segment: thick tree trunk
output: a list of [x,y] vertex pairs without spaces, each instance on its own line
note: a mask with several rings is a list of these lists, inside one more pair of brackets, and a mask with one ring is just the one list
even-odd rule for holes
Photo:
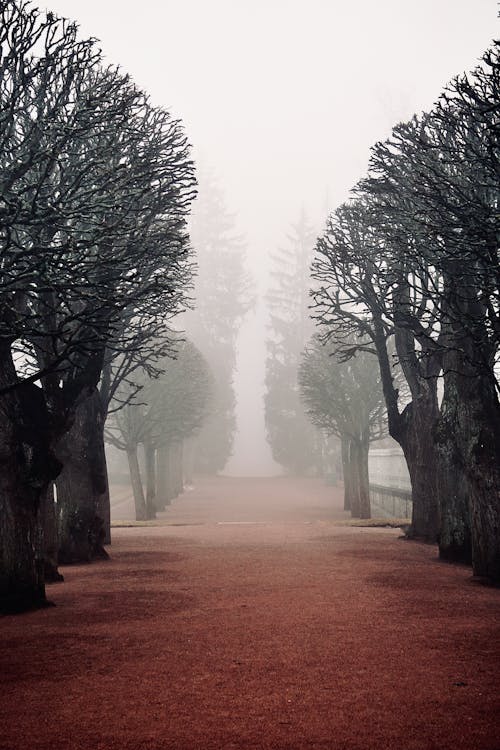
[[[371,509],[369,489],[368,462],[368,440],[364,438],[355,439],[351,438],[343,443],[344,498],[344,509],[350,509],[352,518],[366,519],[371,517]],[[345,508],[347,503],[350,508]]]
[[[465,476],[466,481],[458,496],[448,498],[447,512],[454,541],[458,537],[459,549],[468,552],[469,542],[472,549],[472,565],[475,576],[495,585],[500,585],[500,405],[496,388],[494,366],[496,350],[488,329],[487,312],[483,302],[481,280],[475,276],[472,270],[456,262],[447,266],[445,279],[446,313],[442,326],[442,342],[445,347],[443,366],[445,388],[442,419],[439,426],[440,449],[444,452],[450,472],[454,472],[455,478]],[[468,495],[469,517],[465,508],[465,491]],[[468,524],[470,519],[470,543]]]
[[442,559],[472,564],[472,540],[469,498],[469,483],[457,443],[458,415],[459,406],[455,384],[456,376],[456,355],[452,353],[445,355],[446,370],[451,365],[444,379],[444,392],[441,408],[441,414],[435,431],[439,461],[438,481],[439,485],[440,515],[439,553]]
[[134,499],[136,520],[140,521],[147,520],[146,503],[144,495],[143,487],[138,458],[137,446],[132,446],[127,449],[127,455],[129,466],[130,476]]
[[[61,468],[51,450],[51,434],[48,415],[41,390],[30,383],[0,397],[0,612],[16,612],[46,606],[43,549],[43,533],[40,508],[41,502],[50,482]],[[8,345],[0,350],[0,387],[8,387],[18,381]]]
[[57,453],[63,464],[63,469],[56,482],[59,543],[59,563],[64,564],[87,562],[95,557],[108,558],[103,546],[106,536],[105,521],[101,514],[106,502],[101,502],[101,496],[108,496],[107,474],[104,452],[102,411],[98,392],[94,392],[77,406],[74,421],[71,428],[59,443]]
[[459,457],[467,478],[471,527],[472,557],[473,575],[497,585],[500,584],[500,409],[493,382],[486,375],[475,373],[475,377],[471,377],[464,363],[462,371],[465,374],[449,373],[450,399],[455,399],[457,420],[454,433]]
[[[385,330],[380,316],[374,316],[375,339],[385,401],[387,408],[389,433],[400,445],[405,456],[412,485],[412,520],[407,536],[433,542],[438,540],[440,526],[437,463],[434,430],[439,414],[437,391],[437,379],[440,364],[437,358],[430,354],[424,362],[419,361],[415,351],[416,345],[412,335],[403,324],[402,328],[396,327],[396,349],[413,398],[400,414],[398,403],[398,390],[394,385],[392,364],[389,355]],[[405,281],[401,288],[403,314],[406,308],[409,290]],[[399,318],[399,310],[397,301],[395,319]]]
[[145,503],[146,509],[146,515],[148,519],[152,519],[156,518],[156,447],[150,442],[146,442],[144,446],[145,456],[146,491]]
[[39,510],[41,497],[46,488],[30,487],[13,461],[15,457],[11,455],[9,460],[2,460],[2,469],[0,476],[0,610],[4,613],[14,613],[46,606],[43,546],[43,534]]
[[58,558],[59,544],[57,528],[57,516],[56,505],[54,495],[54,485],[51,481],[46,491],[41,498],[40,510],[43,529],[43,546],[44,568],[44,575],[46,583],[62,582],[64,578],[58,569]]
[[407,464],[412,487],[412,520],[407,536],[424,540],[433,543],[438,541],[440,524],[439,509],[438,458],[434,438],[434,429],[438,416],[437,400],[431,393],[428,400],[421,398],[417,406],[413,401],[405,407],[396,430],[390,429],[391,434],[401,445]]
[[367,519],[371,518],[371,509],[369,485],[368,457],[369,443],[368,437],[364,436],[358,440],[353,441],[354,445],[355,459],[355,468],[357,475],[358,497],[358,517],[362,519]]

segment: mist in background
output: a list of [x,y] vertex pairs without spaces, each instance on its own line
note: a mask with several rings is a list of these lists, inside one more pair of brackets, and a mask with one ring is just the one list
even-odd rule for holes
[[213,168],[236,227],[246,240],[248,269],[255,279],[258,302],[241,329],[238,346],[238,370],[236,378],[238,430],[233,456],[225,472],[242,475],[278,473],[281,468],[273,462],[265,438],[262,396],[265,360],[266,312],[263,297],[269,286],[270,253],[285,242],[286,235],[303,208],[319,233],[329,212],[348,197],[348,191],[366,171],[370,145],[388,135],[393,125],[432,105],[449,78],[473,66],[497,32],[497,4],[492,0],[422,0],[417,4],[409,0],[359,0],[355,3],[320,0],[188,0],[184,2],[145,0],[140,4],[122,0],[55,0],[49,8],[80,23],[81,35],[99,37],[109,62],[119,62],[143,89],[149,92],[154,104],[162,105],[183,121],[196,157]]

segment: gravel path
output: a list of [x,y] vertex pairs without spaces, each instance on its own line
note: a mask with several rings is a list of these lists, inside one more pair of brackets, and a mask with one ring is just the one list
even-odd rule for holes
[[67,582],[49,588],[55,608],[0,620],[0,746],[1,750],[195,750],[324,748],[334,750],[500,750],[500,591],[472,584],[469,569],[437,562],[435,548],[404,541],[397,530],[354,528],[337,523],[343,519],[340,492],[311,479],[223,479],[202,481],[192,492],[186,493],[161,517],[170,525],[114,530],[111,561],[63,569]]

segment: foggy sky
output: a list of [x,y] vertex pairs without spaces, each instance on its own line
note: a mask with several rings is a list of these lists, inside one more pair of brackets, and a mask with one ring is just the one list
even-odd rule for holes
[[[496,0],[238,0],[141,0],[55,0],[48,8],[79,22],[82,35],[98,37],[109,62],[118,62],[151,96],[154,104],[166,106],[174,116],[182,118],[196,153],[215,170],[239,229],[247,238],[249,267],[265,292],[269,252],[285,242],[286,233],[303,206],[320,232],[328,211],[346,199],[349,189],[366,171],[369,146],[388,135],[392,125],[430,107],[450,77],[472,67],[498,33]],[[274,471],[264,439],[262,389],[255,385],[264,379],[264,314],[260,308],[248,321],[240,338],[240,373],[237,380],[239,431],[235,454],[228,467],[229,473],[250,474]]]

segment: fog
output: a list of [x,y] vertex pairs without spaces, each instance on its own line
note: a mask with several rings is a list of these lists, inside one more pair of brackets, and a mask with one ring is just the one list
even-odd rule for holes
[[99,37],[109,62],[118,62],[154,100],[183,120],[195,155],[215,170],[238,230],[246,239],[249,270],[255,279],[259,299],[256,309],[249,314],[240,334],[238,368],[236,377],[238,428],[234,454],[225,471],[232,474],[271,474],[279,471],[266,444],[262,400],[265,355],[266,313],[262,297],[269,285],[269,256],[282,242],[303,206],[319,233],[328,213],[347,197],[349,189],[365,173],[370,145],[389,134],[391,125],[431,106],[450,77],[473,66],[495,34],[497,9],[494,0],[388,0],[359,0],[355,3],[320,0],[236,0],[144,1],[140,4],[122,0],[58,0],[49,4],[52,10],[79,21],[82,35]]

